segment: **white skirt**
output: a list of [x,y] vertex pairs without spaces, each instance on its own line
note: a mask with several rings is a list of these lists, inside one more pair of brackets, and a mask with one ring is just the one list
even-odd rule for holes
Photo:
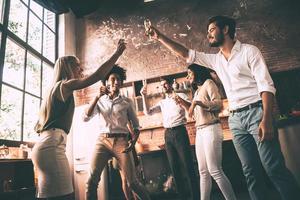
[[65,153],[66,149],[67,134],[61,129],[53,128],[54,129],[43,131],[41,134],[39,140],[35,145],[32,152],[32,160],[38,174],[38,179],[37,198],[47,198],[60,196],[69,194],[73,192],[72,179],[69,164]]

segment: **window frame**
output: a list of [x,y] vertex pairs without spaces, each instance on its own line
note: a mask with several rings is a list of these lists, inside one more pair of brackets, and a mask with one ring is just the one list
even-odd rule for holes
[[[1,105],[2,86],[5,85],[12,88],[22,92],[22,106],[21,110],[22,114],[21,119],[21,136],[20,140],[10,140],[0,139],[0,145],[4,144],[8,146],[18,146],[22,143],[29,144],[29,146],[33,146],[33,142],[24,142],[24,121],[25,99],[25,94],[31,95],[36,98],[40,99],[40,106],[42,101],[42,84],[40,86],[40,92],[39,96],[33,93],[26,91],[25,85],[26,83],[27,54],[31,54],[41,60],[41,64],[40,62],[41,72],[40,79],[42,83],[43,79],[43,68],[45,64],[54,67],[55,61],[58,56],[58,36],[59,16],[54,13],[55,19],[55,25],[54,30],[50,27],[46,23],[44,18],[46,13],[46,8],[43,8],[43,12],[41,18],[30,8],[30,4],[32,0],[28,1],[28,6],[22,0],[18,0],[27,7],[26,35],[25,41],[24,41],[11,31],[10,31],[8,27],[9,21],[9,15],[11,0],[4,0],[3,3],[2,19],[2,23],[0,23],[0,32],[1,36],[0,49],[0,107]],[[3,74],[5,58],[6,43],[8,38],[15,43],[21,47],[25,49],[24,66],[24,80],[22,85],[22,89],[8,83],[3,82]],[[40,20],[42,21],[41,52],[35,49],[28,44],[29,26],[29,14],[31,13],[34,15]],[[54,45],[54,60],[53,62],[43,55],[44,47],[44,28],[46,25],[49,29],[54,35],[55,44]]]

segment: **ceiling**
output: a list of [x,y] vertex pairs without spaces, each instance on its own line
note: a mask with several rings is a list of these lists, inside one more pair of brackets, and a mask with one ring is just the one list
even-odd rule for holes
[[[33,0],[49,10],[57,14],[67,13],[71,10],[75,15],[75,16],[79,18],[91,13],[97,10],[98,8],[103,7],[115,7],[127,9],[130,8],[144,4],[148,4],[154,2],[154,1],[147,2],[150,0]],[[164,1],[162,0],[155,0],[158,1]]]

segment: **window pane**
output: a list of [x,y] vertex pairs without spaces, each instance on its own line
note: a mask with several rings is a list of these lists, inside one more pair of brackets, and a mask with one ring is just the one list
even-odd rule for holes
[[25,90],[38,96],[40,96],[41,77],[41,60],[32,55],[33,54],[28,53],[27,56],[26,76],[26,81]]
[[21,138],[21,119],[22,103],[23,101],[22,96],[22,92],[12,88],[5,85],[2,85],[1,103],[0,118],[0,137],[1,139],[14,140],[20,140]]
[[28,8],[22,3],[21,4],[20,0],[11,0],[10,10],[8,26],[9,30],[16,34],[18,36],[25,41],[26,33],[27,12]]
[[44,26],[44,33],[43,50],[43,55],[49,59],[50,61],[54,62],[55,58],[55,35],[48,27]]
[[22,89],[23,89],[24,71],[24,64],[25,50],[16,44],[11,40],[8,37],[7,40],[4,66],[3,75],[3,81],[11,84]]
[[22,0],[22,2],[24,2],[27,6],[28,4],[28,0]]
[[39,109],[40,105],[40,101],[39,99],[27,94],[25,96],[24,119],[24,120],[23,139],[25,141],[34,141],[36,140],[38,135],[37,134],[34,130],[34,127],[38,119]]
[[32,0],[30,2],[30,9],[41,19],[42,19],[43,9],[41,6]]
[[28,44],[30,45],[39,52],[41,52],[42,38],[42,21],[37,18],[32,12],[30,12],[29,23],[29,27]]
[[4,0],[0,0],[0,23],[3,23],[3,19],[4,9]]
[[46,9],[44,9],[44,21],[50,28],[51,29],[54,31],[55,31],[55,14],[52,12]]
[[43,63],[43,72],[42,89],[42,95],[44,95],[47,91],[51,84],[53,79],[53,67],[52,67],[49,65],[45,63]]

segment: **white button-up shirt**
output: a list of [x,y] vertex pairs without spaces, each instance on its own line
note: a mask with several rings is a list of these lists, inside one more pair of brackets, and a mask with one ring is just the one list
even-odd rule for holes
[[87,121],[97,114],[99,114],[100,122],[100,133],[129,133],[127,126],[127,124],[129,121],[134,129],[139,129],[139,122],[135,110],[133,106],[133,102],[128,98],[120,95],[113,99],[110,99],[108,95],[102,95],[98,101],[93,111],[91,116],[89,117],[85,115],[84,117],[84,121]]
[[[147,114],[151,115],[152,114],[160,112],[162,113],[163,120],[163,124],[164,128],[170,128],[186,124],[185,110],[182,106],[178,105],[172,97],[170,97],[166,96],[164,99],[160,100],[157,104],[150,108]],[[187,95],[183,93],[177,93],[177,95],[183,99],[188,102],[190,102]]]
[[248,105],[261,100],[260,93],[265,91],[273,93],[275,96],[275,87],[267,68],[264,58],[258,48],[249,44],[243,44],[237,40],[234,45],[231,51],[231,55],[227,61],[221,52],[214,54],[207,54],[202,52],[198,52],[194,50],[189,50],[189,57],[187,60],[188,63],[196,63],[212,69],[216,72],[222,82],[227,95],[230,110],[234,110]]

